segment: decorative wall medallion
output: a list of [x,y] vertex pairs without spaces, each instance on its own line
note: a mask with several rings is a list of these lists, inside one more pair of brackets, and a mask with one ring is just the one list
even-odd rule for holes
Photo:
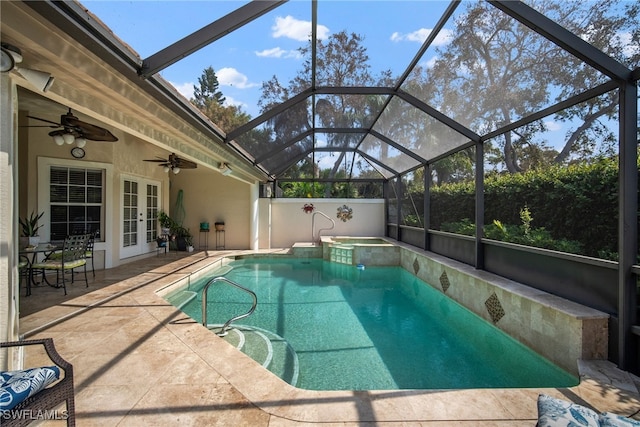
[[343,207],[338,207],[337,210],[337,218],[344,222],[348,221],[348,220],[352,219],[353,215],[353,211],[352,208],[351,208],[346,205],[341,206]]
[[420,268],[420,266],[417,257],[416,257],[413,263],[414,274],[418,275],[417,274],[419,270]]
[[444,293],[446,293],[450,285],[450,283],[446,271],[443,271],[443,272],[440,277],[440,283]]
[[494,324],[498,322],[505,314],[505,312],[495,292],[485,301],[485,305],[491,317]]

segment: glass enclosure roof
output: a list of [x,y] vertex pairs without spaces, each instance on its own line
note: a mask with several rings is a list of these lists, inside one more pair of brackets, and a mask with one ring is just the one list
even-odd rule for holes
[[[579,38],[565,28],[579,33],[589,11],[589,2],[541,1],[514,2],[370,1],[343,1],[322,0],[268,1],[248,2],[224,1],[161,1],[119,2],[89,1],[85,5],[143,58],[142,76],[159,73],[189,98],[193,98],[193,87],[208,66],[214,69],[227,105],[236,105],[251,118],[247,124],[224,130],[227,142],[272,179],[306,178],[301,172],[303,164],[339,172],[348,178],[373,177],[389,179],[435,161],[451,153],[536,121],[581,101],[586,90],[602,96],[614,87],[605,86],[626,69],[638,67],[638,53],[609,52],[604,56],[591,57],[590,34],[582,32]],[[624,19],[624,2],[611,9],[611,16]],[[132,26],[130,17],[138,17]]]

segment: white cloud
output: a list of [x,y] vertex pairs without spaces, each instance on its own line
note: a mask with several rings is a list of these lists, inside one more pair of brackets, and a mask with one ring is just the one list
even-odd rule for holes
[[171,82],[168,82],[173,85],[179,93],[189,100],[193,98],[194,96],[194,83],[190,82],[183,83],[179,84]]
[[258,57],[281,58],[300,58],[299,52],[295,50],[285,50],[279,47],[277,47],[270,49],[266,49],[262,51],[254,51]]
[[562,124],[559,123],[555,121],[549,120],[547,121],[544,122],[544,123],[546,127],[549,131],[558,131],[562,129]]
[[[391,41],[397,42],[406,41],[423,43],[431,33],[434,30],[422,28],[413,32],[404,34],[398,32],[394,32],[390,37]],[[432,44],[432,46],[441,46],[446,44],[450,42],[452,38],[452,34],[451,30],[442,29],[438,34]]]
[[[305,42],[309,40],[311,36],[312,23],[309,21],[299,20],[289,15],[285,17],[276,17],[275,23],[272,27],[272,37],[277,38],[284,37],[299,41]],[[326,26],[318,25],[317,28],[317,39],[324,39],[329,35],[329,30]]]
[[246,109],[247,108],[247,104],[241,101],[235,99],[228,96],[225,96],[225,100],[223,104],[225,106],[233,106],[242,107],[242,109]]
[[239,89],[246,89],[258,86],[260,85],[256,83],[250,83],[245,75],[239,72],[233,68],[226,67],[221,69],[216,72],[216,74],[218,81],[221,86],[231,86],[235,87]]

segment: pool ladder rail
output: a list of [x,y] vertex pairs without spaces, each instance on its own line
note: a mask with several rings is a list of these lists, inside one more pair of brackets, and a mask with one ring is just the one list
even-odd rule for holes
[[[321,231],[327,231],[331,230],[335,228],[335,221],[324,213],[320,211],[313,212],[312,218],[311,235],[312,242],[316,243],[321,244]],[[315,235],[315,216],[319,214],[331,222],[331,227],[325,228],[320,228],[317,234],[318,236],[316,240]]]
[[207,319],[207,291],[211,284],[218,282],[224,282],[237,288],[251,295],[253,302],[251,309],[247,313],[236,316],[228,320],[216,334],[221,337],[227,335],[227,331],[232,322],[248,317],[255,311],[257,304],[257,295],[252,291],[222,276],[218,276],[211,279],[207,282],[203,289],[202,304],[202,323],[206,328],[208,324]]

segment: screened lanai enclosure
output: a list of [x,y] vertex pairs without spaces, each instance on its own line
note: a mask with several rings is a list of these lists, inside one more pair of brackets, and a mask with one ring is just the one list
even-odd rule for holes
[[[640,373],[638,210],[638,82],[640,72],[640,3],[623,1],[330,1],[290,1],[216,2],[215,16],[185,22],[181,40],[164,40],[159,33],[165,25],[175,26],[175,16],[148,16],[154,26],[140,28],[149,43],[138,46],[119,32],[117,19],[105,18],[90,2],[85,5],[139,53],[140,59],[114,50],[120,67],[133,68],[143,83],[155,84],[155,75],[169,76],[178,64],[201,58],[234,58],[237,46],[246,46],[265,62],[247,79],[238,78],[229,82],[232,65],[212,69],[218,80],[209,80],[195,64],[192,79],[201,78],[191,101],[218,126],[218,137],[261,176],[261,197],[385,198],[387,236],[609,313],[609,358],[625,370]],[[92,32],[83,8],[67,2],[34,2],[28,6],[42,14],[54,12],[74,19],[85,31]],[[267,49],[256,35],[260,26],[273,23],[274,38],[288,36],[279,49]],[[258,92],[252,104],[230,102],[251,85]],[[293,58],[286,67],[271,67],[268,58]],[[419,17],[419,27],[406,27],[407,17]],[[108,45],[110,36],[96,32],[92,35]]]

